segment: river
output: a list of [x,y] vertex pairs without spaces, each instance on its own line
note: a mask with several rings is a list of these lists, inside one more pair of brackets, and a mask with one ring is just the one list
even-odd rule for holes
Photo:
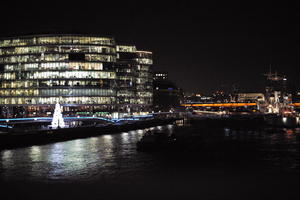
[[[235,141],[236,148],[224,154],[223,150],[216,151],[212,156],[206,156],[207,152],[188,152],[176,153],[168,152],[146,153],[136,151],[136,143],[148,129],[120,133],[55,143],[0,151],[0,174],[2,193],[14,198],[36,198],[51,199],[55,198],[80,199],[88,197],[95,197],[99,199],[106,197],[118,199],[127,197],[134,198],[170,198],[177,197],[182,198],[195,196],[212,199],[228,198],[237,199],[263,199],[277,197],[298,196],[297,188],[299,184],[300,148],[300,129],[283,129],[255,131],[241,131],[225,129],[220,132],[223,138],[230,141]],[[255,144],[255,152],[245,152],[245,148],[239,148],[246,141],[251,141],[251,144]],[[174,125],[152,127],[151,130],[157,130],[174,131]]]

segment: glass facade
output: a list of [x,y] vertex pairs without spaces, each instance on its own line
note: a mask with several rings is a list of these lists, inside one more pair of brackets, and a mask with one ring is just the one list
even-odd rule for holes
[[138,104],[151,104],[152,106],[153,96],[153,85],[152,87],[153,81],[153,76],[151,68],[152,63],[153,65],[152,56],[152,52],[142,51],[138,51],[136,52],[137,56],[136,60],[137,64],[137,82],[136,80],[137,86],[137,98]]
[[24,108],[24,112],[28,116],[41,114],[38,110],[50,110],[45,108],[59,103],[65,106],[65,110],[76,113],[76,108],[82,112],[86,109],[91,113],[108,113],[115,112],[128,105],[138,105],[145,106],[149,109],[152,103],[152,76],[151,72],[152,58],[152,52],[138,51],[135,46],[128,46],[116,45],[114,38],[82,35],[35,35],[19,37],[0,39],[0,104],[2,108],[5,107],[6,111],[1,110],[1,115],[15,117],[15,114],[9,112],[7,108],[11,107]]
[[119,45],[121,46],[117,46],[117,58],[116,69],[118,84],[119,85],[117,93],[118,102],[121,106],[121,110],[124,112],[130,110],[134,112],[141,111],[149,111],[151,108],[153,99],[152,78],[153,80],[151,67],[153,63],[152,58],[152,52],[138,51],[135,46],[123,46]]

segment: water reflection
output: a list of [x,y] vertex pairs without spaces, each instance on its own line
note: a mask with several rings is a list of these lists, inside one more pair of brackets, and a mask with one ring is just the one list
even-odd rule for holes
[[[155,156],[147,153],[140,153],[136,151],[136,143],[148,130],[174,132],[174,125],[167,126],[152,127],[147,129],[125,132],[113,135],[106,135],[51,144],[35,146],[10,150],[5,150],[0,152],[1,165],[0,166],[0,178],[9,180],[16,179],[36,179],[41,181],[45,181],[55,179],[71,180],[76,179],[85,180],[106,178],[108,176],[113,176],[117,177],[120,173],[130,176],[135,176],[138,171],[143,171],[152,170],[157,165]],[[271,167],[299,168],[300,129],[264,130],[244,130],[224,129],[220,131],[220,135],[228,140],[240,141],[255,140],[257,148],[261,152],[260,159],[267,163]],[[212,128],[208,134],[215,134]]]
[[[59,163],[63,162],[65,154],[64,156],[64,149],[63,151],[64,145],[61,143],[57,143],[53,145],[52,146],[52,147],[50,151],[49,157],[48,158],[50,163]],[[65,146],[68,146],[68,144],[65,144]]]
[[91,148],[95,148],[97,146],[98,142],[99,142],[98,137],[92,137],[88,139],[89,141],[89,145],[90,143]]
[[275,129],[271,131],[268,131],[265,138],[262,142],[261,146],[262,146],[261,150],[263,153],[263,160],[267,161],[268,166],[273,169],[277,168],[286,170],[299,168],[300,161],[299,158],[299,154],[298,150],[300,146],[299,138],[297,138],[298,133],[297,133],[296,129]]
[[1,152],[1,162],[4,169],[9,167],[9,166],[13,165],[13,164],[12,160],[13,162],[12,156],[13,158],[13,151],[11,150],[5,150]]
[[123,132],[121,135],[123,145],[124,143],[128,143],[129,139],[129,134],[127,132]]
[[[25,148],[21,151],[15,150],[1,152],[2,167],[9,172],[3,177],[9,178],[26,177],[36,179],[40,179],[43,177],[47,179],[76,179],[80,178],[87,179],[93,179],[93,177],[97,177],[109,174],[113,174],[117,172],[117,169],[123,168],[123,170],[135,170],[127,163],[135,163],[135,157],[137,153],[135,144],[149,128],[144,130],[137,130],[114,135],[104,135],[97,137],[93,137],[85,139],[80,139],[64,142],[60,142],[52,144],[40,146],[34,146]],[[12,172],[14,168],[20,176],[16,176]],[[12,165],[12,161],[15,161],[16,159],[18,163],[16,165]]]
[[288,129],[285,131],[285,135],[287,139],[292,140],[293,140],[295,135],[294,136],[294,131],[292,129]]
[[103,144],[103,146],[106,152],[111,152],[112,149],[114,144],[113,143],[113,137],[110,135],[105,135],[101,137],[100,138],[101,144]]
[[32,162],[37,162],[41,160],[41,150],[39,146],[32,146],[30,149],[30,151],[29,156]]
[[228,128],[224,128],[224,134],[227,138],[230,134],[230,129]]
[[5,150],[2,152],[2,156],[1,156],[3,160],[7,160],[11,159],[12,155],[12,151],[10,150]]

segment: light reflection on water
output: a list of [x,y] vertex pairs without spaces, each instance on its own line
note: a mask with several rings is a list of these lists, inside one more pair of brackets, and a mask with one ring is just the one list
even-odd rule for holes
[[[0,179],[9,180],[21,180],[25,179],[42,181],[57,180],[91,180],[112,177],[117,177],[121,174],[125,174],[130,177],[135,176],[140,171],[144,172],[152,170],[160,164],[156,155],[138,152],[136,150],[136,142],[149,130],[161,131],[163,130],[171,133],[175,130],[173,124],[168,126],[152,127],[147,129],[124,132],[119,134],[111,135],[105,135],[83,139],[78,139],[69,141],[43,145],[38,145],[30,147],[10,150],[5,150],[0,152]],[[299,154],[300,144],[300,129],[262,130],[258,131],[238,130],[232,130],[227,128],[223,130],[223,137],[236,141],[251,140],[255,139],[256,143],[261,154],[259,159],[267,162],[270,167],[288,168],[297,169],[300,165],[300,158]]]
[[[143,165],[145,163],[138,160],[141,155],[138,155],[136,148],[136,143],[148,129],[144,130],[140,130],[125,132],[113,135],[105,135],[83,139],[79,139],[51,144],[14,149],[15,150],[5,150],[0,152],[1,163],[0,168],[1,169],[0,178],[9,180],[14,179],[36,179],[42,181],[52,179],[76,179],[80,178],[85,179],[91,179],[109,174],[114,175],[121,167],[128,169],[136,163]],[[134,167],[130,170],[134,171]]]
[[246,141],[253,140],[259,153],[257,158],[265,164],[262,166],[272,170],[291,170],[295,169],[300,170],[300,151],[299,153],[300,145],[300,129],[272,128],[272,129],[249,131],[224,129],[224,137],[231,137],[231,139],[237,139],[240,141]]

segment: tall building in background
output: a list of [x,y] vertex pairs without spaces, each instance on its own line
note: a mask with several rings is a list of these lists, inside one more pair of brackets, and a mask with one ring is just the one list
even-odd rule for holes
[[153,94],[152,79],[152,66],[153,62],[152,57],[152,52],[144,51],[138,51],[135,46],[129,45],[117,45],[117,62],[115,66],[117,75],[118,88],[117,95],[119,109],[118,113],[122,115],[126,115],[130,114],[148,112],[152,109]]
[[140,110],[145,111],[149,110],[152,105],[153,101],[153,76],[151,67],[153,63],[152,56],[152,52],[146,51],[138,51],[136,52],[137,58],[136,57],[137,65],[137,71],[136,82],[137,94],[136,92],[137,103],[139,106]]
[[118,59],[115,68],[116,68],[118,88],[117,94],[119,107],[119,113],[121,113],[132,112],[136,107],[137,102],[136,97],[136,71],[137,65],[135,60],[136,56],[135,51],[136,53],[136,47],[134,46],[124,46],[126,45],[120,46],[119,45],[115,48],[117,48],[117,57]]
[[[152,103],[152,84],[148,81],[142,81],[145,77],[152,80],[151,72],[152,58],[152,52],[138,52],[133,45],[132,55],[132,59],[126,59],[122,56],[123,50],[117,46],[113,38],[94,35],[35,35],[31,36],[27,36],[7,38],[0,40],[0,104],[2,117],[47,116],[53,114],[54,105],[58,103],[64,106],[64,115],[79,115],[112,116],[112,113],[118,113],[124,107],[129,108],[133,107],[136,113],[149,111]],[[132,113],[131,109],[125,109],[124,112]],[[142,93],[141,88],[146,88]]]
[[180,104],[183,103],[183,97],[184,99],[183,91],[181,88],[177,87],[175,83],[174,83],[168,79],[168,73],[164,72],[154,72],[153,80],[153,110],[156,112],[166,112],[173,111],[179,108]]

